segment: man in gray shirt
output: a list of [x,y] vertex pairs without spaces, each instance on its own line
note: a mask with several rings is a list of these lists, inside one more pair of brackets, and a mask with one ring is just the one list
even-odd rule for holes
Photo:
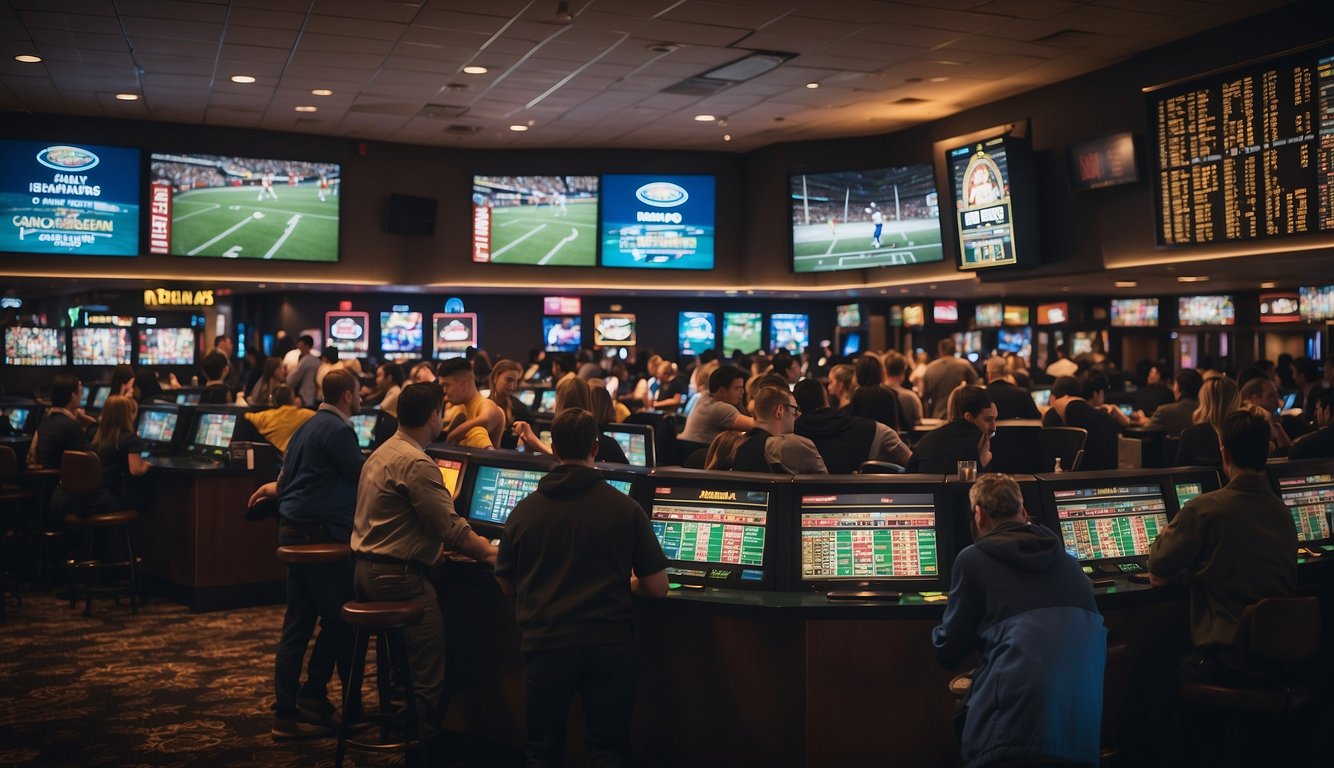
[[312,407],[316,405],[317,384],[316,379],[320,364],[320,358],[312,353],[314,341],[310,335],[303,335],[298,339],[297,346],[299,356],[297,364],[288,374],[286,383],[300,398],[302,407]]
[[938,359],[930,363],[925,370],[923,381],[924,397],[932,417],[940,419],[948,418],[948,399],[951,392],[961,383],[972,385],[978,381],[978,375],[969,362],[955,356],[956,348],[952,338],[947,337],[938,341]]
[[684,431],[679,435],[679,440],[696,443],[708,444],[719,434],[728,430],[744,432],[754,427],[754,421],[748,416],[741,414],[738,407],[745,393],[746,374],[740,369],[729,365],[718,367],[709,377],[708,392],[700,394],[699,399],[689,414]]
[[910,430],[921,422],[923,415],[923,404],[917,393],[904,385],[907,375],[907,358],[896,352],[890,352],[884,363],[886,374],[885,385],[899,397],[901,428],[906,431]]

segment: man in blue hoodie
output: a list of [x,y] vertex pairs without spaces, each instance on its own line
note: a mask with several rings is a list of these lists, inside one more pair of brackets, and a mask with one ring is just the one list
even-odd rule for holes
[[941,624],[933,630],[932,639],[937,659],[945,668],[954,668],[976,650],[981,654],[970,689],[960,708],[962,758],[968,768],[1004,761],[1051,759],[1098,765],[1106,634],[1089,582],[1056,533],[1029,521],[1018,484],[1006,474],[981,475],[970,490],[969,499],[974,511],[975,543],[962,551],[954,563],[948,605]]
[[495,574],[504,594],[516,594],[516,620],[522,632],[521,650],[525,656],[525,702],[528,766],[558,765],[562,763],[569,706],[576,690],[580,692],[587,723],[587,743],[594,765],[623,765],[629,762],[630,717],[635,693],[631,593],[659,599],[667,594],[666,561],[645,511],[632,499],[610,486],[595,467],[598,426],[592,414],[584,409],[566,409],[552,423],[552,449],[561,463],[540,481],[538,489],[514,507],[501,538]]

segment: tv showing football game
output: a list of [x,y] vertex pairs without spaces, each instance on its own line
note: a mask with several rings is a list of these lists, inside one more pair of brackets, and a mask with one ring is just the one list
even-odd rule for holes
[[792,220],[793,269],[796,273],[886,267],[942,261],[943,253],[939,212],[939,198],[931,164],[790,176],[790,196]]
[[543,318],[543,333],[546,351],[567,352],[577,352],[581,345],[581,319],[576,316],[548,316]]
[[796,353],[803,351],[809,345],[809,316],[805,314],[795,314],[775,313],[770,316],[770,347],[774,350],[785,349],[791,352]]
[[1178,319],[1181,326],[1229,326],[1235,324],[1235,309],[1232,295],[1202,295],[1200,296],[1181,296],[1178,301]]
[[596,253],[599,182],[597,176],[478,176],[473,176],[473,239],[472,260],[477,263],[517,264],[555,266],[596,266]]
[[975,308],[975,325],[980,328],[997,328],[1002,325],[1003,317],[1003,305],[998,303],[990,303],[986,304],[978,304]]
[[151,157],[151,177],[149,206],[149,253],[209,257],[334,262],[339,259],[340,165],[331,163],[194,154],[154,153]]
[[716,331],[715,316],[713,312],[683,311],[678,314],[678,328],[679,348],[683,356],[693,357],[698,355],[705,350],[714,348],[716,344]]
[[0,251],[57,255],[134,256],[139,253],[139,204],[140,152],[136,149],[80,144],[0,140]]
[[369,350],[369,313],[360,311],[331,311],[326,313],[326,333],[329,345],[337,349],[340,360],[344,360],[365,357]]
[[140,327],[138,334],[138,360],[140,366],[169,365],[194,365],[196,354],[196,334],[193,328]]
[[72,364],[78,366],[107,366],[131,363],[131,341],[129,329],[124,327],[84,327],[72,329]]
[[617,313],[599,313],[594,315],[594,347],[632,346],[636,345],[636,318],[635,314]]
[[1138,299],[1111,299],[1110,323],[1112,327],[1157,327],[1159,322],[1159,298],[1140,298]]
[[726,355],[738,350],[744,354],[751,354],[762,348],[762,330],[763,314],[756,312],[723,312],[723,350]]
[[1286,291],[1288,292],[1264,293],[1260,294],[1259,301],[1260,323],[1265,324],[1301,322],[1299,296],[1298,292]]
[[605,267],[622,267],[708,270],[714,267],[715,213],[715,178],[707,175],[644,175],[605,174],[602,178],[602,191],[600,229],[600,264]]
[[478,346],[478,322],[476,313],[435,313],[433,317],[433,353],[435,358],[440,359],[463,356],[468,346]]
[[1302,321],[1307,322],[1323,322],[1329,320],[1334,320],[1334,285],[1323,286],[1299,287],[1299,310]]
[[380,312],[380,350],[386,354],[406,357],[421,354],[423,343],[423,316],[422,312],[399,311]]
[[856,328],[862,325],[861,304],[849,304],[847,305],[836,305],[836,312],[837,326],[840,328]]
[[956,266],[961,270],[983,270],[1012,266],[1023,266],[1036,260],[1028,255],[1036,253],[1037,241],[1035,228],[1027,219],[1032,200],[1025,199],[1031,161],[1027,141],[1005,133],[946,150],[946,156],[954,208],[954,225],[957,238]]
[[6,365],[25,366],[62,366],[66,364],[67,345],[65,328],[21,327],[16,326],[4,328],[5,360]]

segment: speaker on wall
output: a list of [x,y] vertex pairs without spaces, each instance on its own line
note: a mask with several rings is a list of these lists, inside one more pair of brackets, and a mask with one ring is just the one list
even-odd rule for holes
[[421,197],[392,193],[387,198],[384,216],[383,227],[386,233],[415,236],[431,236],[434,232],[438,200],[434,198]]

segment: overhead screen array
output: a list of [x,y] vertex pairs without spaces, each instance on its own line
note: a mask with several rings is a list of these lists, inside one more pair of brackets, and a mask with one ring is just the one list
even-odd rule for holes
[[1149,97],[1158,242],[1171,246],[1252,240],[1334,231],[1334,145],[1328,138],[1334,131],[1334,100],[1322,95],[1334,91],[1334,52],[1326,46],[1153,91]]

